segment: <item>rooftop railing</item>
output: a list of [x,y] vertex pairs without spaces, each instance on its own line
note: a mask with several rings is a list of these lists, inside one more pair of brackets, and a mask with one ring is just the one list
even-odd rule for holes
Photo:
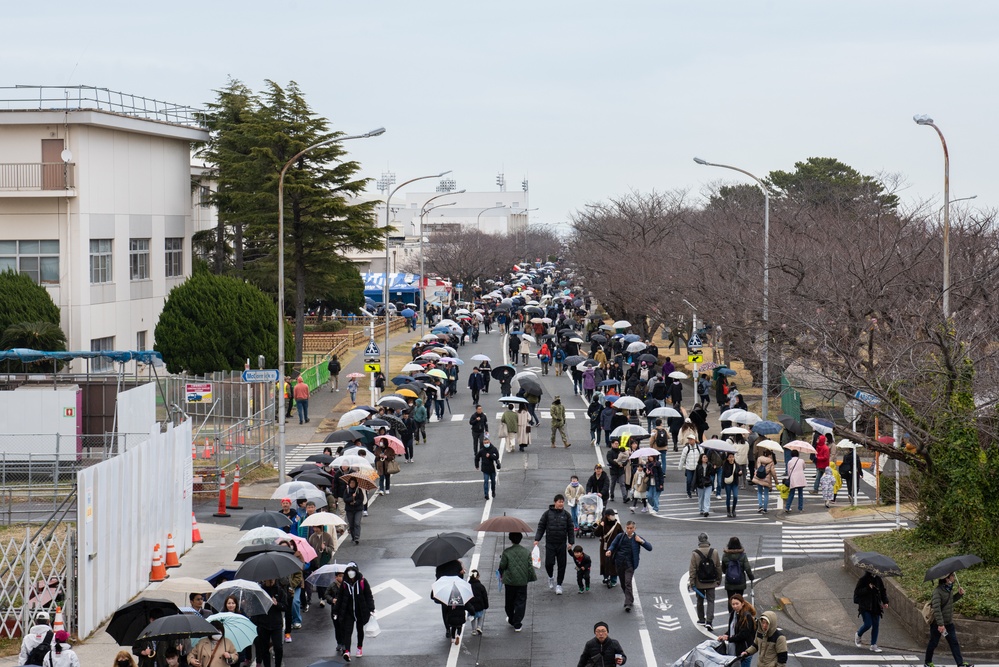
[[132,94],[89,86],[52,86],[19,85],[11,87],[0,87],[0,110],[57,110],[61,111],[96,110],[154,121],[199,128],[205,128],[203,111],[196,108]]

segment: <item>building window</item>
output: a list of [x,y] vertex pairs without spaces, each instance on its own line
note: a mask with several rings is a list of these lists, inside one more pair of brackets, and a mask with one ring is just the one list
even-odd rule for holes
[[0,271],[11,269],[28,276],[37,284],[59,284],[59,240],[31,240],[11,241],[0,241]]
[[[107,357],[96,357],[90,360],[90,368],[91,372],[107,372],[113,370],[113,361]],[[115,348],[113,336],[91,340],[91,351],[96,352],[113,351]]]
[[113,264],[112,257],[113,239],[90,239],[90,279],[92,284],[111,283],[113,280]]
[[183,272],[183,238],[165,238],[165,277],[175,277],[182,276]]
[[136,335],[136,351],[143,351],[147,349],[147,330],[138,331]]
[[202,207],[209,207],[211,204],[211,200],[212,192],[209,186],[199,186],[199,205]]
[[146,280],[150,278],[149,267],[149,249],[150,239],[130,239],[130,279],[134,281],[141,280]]

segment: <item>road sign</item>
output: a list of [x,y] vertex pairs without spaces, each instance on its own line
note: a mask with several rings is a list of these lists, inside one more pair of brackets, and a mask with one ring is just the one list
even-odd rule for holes
[[434,292],[434,296],[440,297],[444,297],[447,296],[447,292],[444,290],[438,290]]
[[369,356],[380,357],[380,350],[377,345],[373,339],[371,339],[368,344],[363,353],[363,355],[367,357]]
[[242,381],[248,383],[276,383],[278,380],[278,369],[271,369],[249,370],[242,371]]
[[689,354],[687,357],[688,363],[693,363],[698,364],[703,363],[703,354],[698,353],[696,354]]
[[703,345],[701,338],[695,333],[688,339],[687,344],[687,348],[701,348]]
[[186,401],[190,403],[198,403],[205,402],[210,403],[212,400],[212,383],[187,383],[185,386]]
[[381,371],[381,363],[364,363],[364,372],[376,373]]
[[463,289],[463,285],[462,283],[458,283],[456,286],[456,289],[460,290],[459,291]]
[[873,394],[865,391],[858,390],[853,397],[870,407],[877,407],[880,403],[880,398]]

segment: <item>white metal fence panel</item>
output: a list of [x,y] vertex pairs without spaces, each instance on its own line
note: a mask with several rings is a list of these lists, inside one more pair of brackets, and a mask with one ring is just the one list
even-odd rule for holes
[[147,586],[154,544],[161,544],[161,555],[165,558],[167,534],[171,532],[179,555],[191,547],[192,502],[191,421],[187,421],[160,434],[158,425],[151,429],[149,440],[111,459],[78,473],[78,523],[79,529],[78,586],[78,632],[80,637],[88,636],[119,607]]

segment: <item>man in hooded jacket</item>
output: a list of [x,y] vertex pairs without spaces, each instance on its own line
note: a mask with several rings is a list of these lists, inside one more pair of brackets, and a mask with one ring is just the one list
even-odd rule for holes
[[788,660],[788,651],[786,638],[777,626],[777,618],[775,612],[767,610],[763,613],[757,624],[757,630],[756,637],[752,645],[745,651],[741,653],[739,657],[744,658],[748,656],[757,655],[757,667],[775,667],[779,665],[786,665]]

